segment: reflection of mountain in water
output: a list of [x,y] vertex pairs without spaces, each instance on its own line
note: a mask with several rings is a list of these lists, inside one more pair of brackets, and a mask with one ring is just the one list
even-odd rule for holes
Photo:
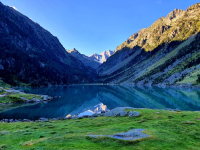
[[112,109],[116,107],[121,107],[126,106],[140,108],[154,108],[158,109],[171,108],[178,108],[182,110],[200,110],[200,91],[192,89],[192,90],[183,89],[163,88],[154,87],[150,88],[146,87],[119,86],[118,85],[108,86],[76,85],[74,86],[58,86],[46,88],[24,89],[25,92],[35,93],[42,94],[46,94],[52,96],[62,96],[62,98],[53,100],[45,104],[39,104],[13,109],[6,112],[0,113],[0,119],[5,118],[20,118],[37,119],[41,117],[51,118],[58,117],[64,117],[70,114],[78,114],[84,111],[91,109],[96,105],[102,103],[107,105],[108,109]]

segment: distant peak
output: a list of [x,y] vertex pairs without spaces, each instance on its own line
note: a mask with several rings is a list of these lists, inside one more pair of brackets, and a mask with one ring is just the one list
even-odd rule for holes
[[181,9],[176,9],[176,7],[173,11],[168,14],[166,18],[170,20],[171,20],[183,14],[185,11]]
[[79,53],[77,49],[73,48],[72,50],[67,50],[68,53]]
[[78,49],[77,51],[74,47],[71,51],[76,51],[77,53]]

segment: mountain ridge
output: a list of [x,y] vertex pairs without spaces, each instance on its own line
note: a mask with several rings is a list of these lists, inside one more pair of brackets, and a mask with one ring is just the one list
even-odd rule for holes
[[24,15],[12,8],[4,5],[0,1],[0,31],[1,35],[0,40],[0,49],[1,53],[0,58],[0,76],[5,82],[10,83],[14,85],[19,85],[22,83],[29,84],[33,86],[48,85],[62,84],[81,83],[88,83],[93,81],[93,71],[83,65],[80,61],[76,59],[66,52],[64,48],[57,38],[38,24],[34,22],[30,19]]
[[[195,58],[196,62],[197,63],[199,59],[198,52],[200,25],[200,20],[199,22],[200,14],[200,3],[190,6],[186,11],[177,9],[174,10],[167,15],[167,17],[161,17],[156,21],[149,27],[145,29],[142,29],[136,33],[130,36],[126,41],[116,48],[116,52],[103,64],[97,70],[101,78],[99,82],[110,83],[142,85],[157,85],[162,86],[176,84],[190,84],[190,82],[183,81],[187,78],[190,78],[190,73],[188,69],[193,72],[198,72],[198,67],[196,63],[192,65],[188,68],[181,68],[179,72],[175,72],[176,69],[191,63],[192,58]],[[197,84],[197,74],[191,84]],[[173,73],[176,77],[176,81],[173,77]],[[196,56],[192,55],[192,52],[195,53]],[[170,67],[170,69],[166,68]]]

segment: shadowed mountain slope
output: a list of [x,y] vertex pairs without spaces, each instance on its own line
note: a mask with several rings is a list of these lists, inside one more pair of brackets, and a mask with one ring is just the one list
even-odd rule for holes
[[90,67],[94,69],[96,69],[102,64],[99,62],[94,60],[94,59],[83,54],[80,54],[75,48],[71,50],[67,50],[68,54],[69,53],[74,57],[82,62],[86,67]]
[[[100,82],[109,83],[135,84],[140,85],[160,85],[160,86],[186,83],[193,84],[197,84],[197,76],[200,68],[199,64],[200,54],[200,33],[200,3],[188,7],[187,11],[176,9],[167,15],[167,17],[163,17],[159,19],[155,22],[148,28],[142,29],[137,33],[134,34],[122,44],[118,46],[115,53],[103,64],[98,68],[98,72],[101,77]],[[191,73],[194,76],[192,82],[185,79],[191,78]]]
[[92,82],[95,75],[91,69],[84,66],[82,62],[68,54],[57,38],[38,24],[34,22],[30,19],[22,14],[11,7],[3,5],[0,1],[0,54],[0,76],[5,82],[17,85],[21,83],[25,83],[33,85],[46,85],[78,83],[88,83]]

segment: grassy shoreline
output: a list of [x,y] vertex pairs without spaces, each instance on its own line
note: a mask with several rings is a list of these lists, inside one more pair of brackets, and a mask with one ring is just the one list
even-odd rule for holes
[[[152,109],[141,109],[139,110],[126,110],[129,111],[138,111],[141,115],[137,117],[108,117],[86,118],[82,119],[60,120],[52,120],[45,122],[29,122],[7,123],[0,123],[0,149],[177,149],[199,149],[200,145],[200,112],[182,111],[150,110]],[[104,135],[109,135],[122,132],[126,132],[132,129],[140,129],[138,128],[147,129],[143,131],[151,137],[133,141],[125,141],[104,137],[98,138],[96,139],[88,137],[89,134]]]

